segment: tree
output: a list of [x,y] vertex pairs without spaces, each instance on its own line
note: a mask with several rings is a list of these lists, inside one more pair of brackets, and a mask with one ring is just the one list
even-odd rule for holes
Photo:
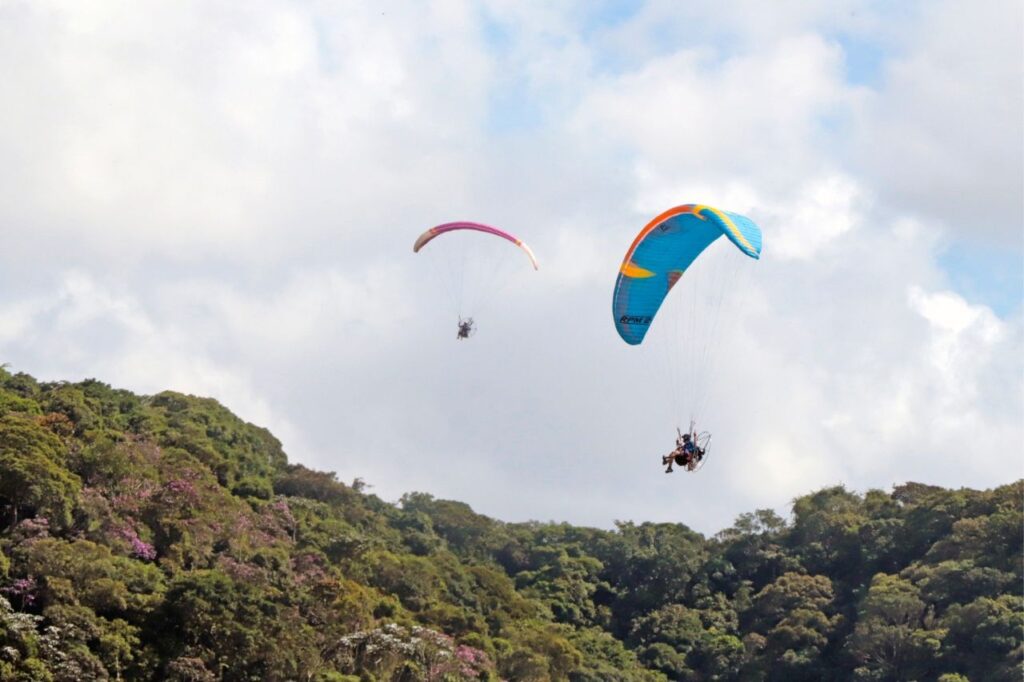
[[19,569],[43,582],[41,606],[60,604],[81,604],[103,615],[118,617],[130,614],[139,620],[160,600],[164,587],[164,578],[160,570],[153,565],[113,554],[109,548],[86,540],[67,541],[57,538],[40,538],[24,542],[15,548]]
[[823,658],[823,654],[839,621],[839,617],[834,615],[834,595],[831,581],[824,575],[811,576],[794,573],[786,573],[767,586],[754,597],[752,608],[747,616],[750,621],[750,630],[762,637],[758,656],[747,667],[762,671],[768,679],[789,680],[813,680],[821,678],[827,665]]
[[556,621],[580,626],[603,625],[607,615],[594,603],[593,596],[598,589],[609,589],[598,577],[603,567],[597,559],[583,554],[578,547],[544,547],[536,548],[532,554],[530,564],[538,566],[537,570],[520,572],[516,577],[516,585],[525,595],[535,597],[549,606]]
[[615,622],[613,626],[618,634],[625,635],[635,617],[657,609],[664,605],[685,601],[689,585],[707,557],[702,537],[683,525],[646,523],[639,525],[619,522],[617,537],[610,539],[599,558],[605,567],[602,576],[611,586],[611,591],[616,597],[612,606]]
[[858,621],[847,645],[849,652],[858,664],[857,674],[860,678],[876,680],[900,680],[917,679],[934,667],[942,643],[943,631],[931,628],[934,620],[926,605],[920,598],[920,590],[908,581],[894,575],[878,574],[873,579],[870,587],[859,608]]
[[1020,681],[1024,676],[1024,605],[1019,595],[1006,594],[997,598],[981,597],[966,605],[953,605],[944,616],[940,624],[949,631],[943,642],[944,657],[958,669],[963,670],[972,679],[1000,682]]
[[789,529],[785,521],[772,510],[766,509],[740,515],[732,527],[719,533],[716,537],[722,555],[735,568],[735,575],[731,583],[723,586],[734,591],[743,580],[749,581],[756,591],[784,573],[799,569],[798,559],[787,553],[784,543]]
[[861,561],[860,527],[867,521],[862,508],[861,499],[841,486],[836,486],[796,499],[793,504],[794,523],[788,539],[791,548],[809,573],[829,575],[842,580],[854,574]]
[[167,658],[195,657],[202,660],[206,668],[227,680],[268,679],[296,679],[303,668],[302,661],[319,659],[316,632],[300,619],[298,613],[271,590],[236,580],[217,570],[201,570],[179,576],[168,590],[165,601],[150,623],[150,636],[160,642]]
[[71,520],[71,513],[81,486],[79,478],[63,467],[64,447],[57,437],[39,425],[35,419],[16,413],[11,413],[0,417],[0,502],[11,511],[11,526],[18,524],[19,511],[32,515],[38,513],[48,517],[56,526],[67,525]]

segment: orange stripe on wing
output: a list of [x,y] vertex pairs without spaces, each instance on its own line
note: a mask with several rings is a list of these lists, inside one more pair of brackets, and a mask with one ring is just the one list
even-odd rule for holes
[[701,205],[688,204],[669,209],[660,214],[650,221],[639,233],[629,248],[623,262],[622,267],[623,271],[631,261],[633,253],[641,241],[660,224],[673,217],[681,214],[690,213],[703,220],[707,219],[697,212],[705,206]]

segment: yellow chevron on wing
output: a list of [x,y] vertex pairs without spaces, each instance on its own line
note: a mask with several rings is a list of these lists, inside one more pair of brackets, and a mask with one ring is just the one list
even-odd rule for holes
[[703,208],[711,212],[719,218],[739,243],[750,251],[756,251],[753,247],[747,240],[729,217],[721,211],[709,206],[703,206]]
[[650,270],[638,266],[631,262],[626,262],[621,269],[621,273],[625,276],[633,278],[647,278],[655,276],[656,273]]

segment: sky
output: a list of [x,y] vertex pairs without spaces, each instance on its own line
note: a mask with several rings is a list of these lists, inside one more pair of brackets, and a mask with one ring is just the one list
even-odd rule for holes
[[[608,528],[617,520],[680,522],[708,535],[726,527],[741,513],[769,507],[786,514],[793,497],[840,483],[858,492],[910,482],[987,488],[1024,477],[1024,8],[1013,0],[900,2],[783,0],[764,2],[440,0],[435,2],[0,0],[0,361],[45,381],[93,378],[146,395],[169,389],[210,397],[280,438],[291,461],[366,482],[386,501],[415,490],[468,503],[477,511],[505,521],[554,520]],[[684,202],[707,204],[749,216],[764,230],[763,257],[757,262],[720,250],[707,256],[735,274],[713,325],[652,326],[651,343],[630,348],[614,332],[610,302],[618,267],[633,237],[655,214]],[[658,461],[694,409],[685,396],[693,378],[668,372],[671,354],[708,349],[694,370],[708,389],[698,425],[714,434],[708,462],[699,473],[664,475]],[[457,219],[498,225],[527,241],[541,264],[537,273],[514,247],[444,236],[413,255],[412,242],[428,227]],[[492,293],[469,342],[455,341],[457,311],[446,280],[487,262],[477,286]],[[694,293],[689,315],[680,283],[664,312],[703,321],[708,301]],[[469,266],[450,255],[470,248]]]

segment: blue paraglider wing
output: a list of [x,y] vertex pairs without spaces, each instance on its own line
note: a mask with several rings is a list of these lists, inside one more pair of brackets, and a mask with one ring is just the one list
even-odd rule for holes
[[760,257],[762,242],[761,230],[750,220],[740,215],[702,205],[689,204],[665,211],[645,226],[634,240],[622,263],[613,295],[613,311],[616,328],[623,340],[632,345],[641,344],[665,297],[694,261],[711,243],[724,234],[745,254],[755,259]]

